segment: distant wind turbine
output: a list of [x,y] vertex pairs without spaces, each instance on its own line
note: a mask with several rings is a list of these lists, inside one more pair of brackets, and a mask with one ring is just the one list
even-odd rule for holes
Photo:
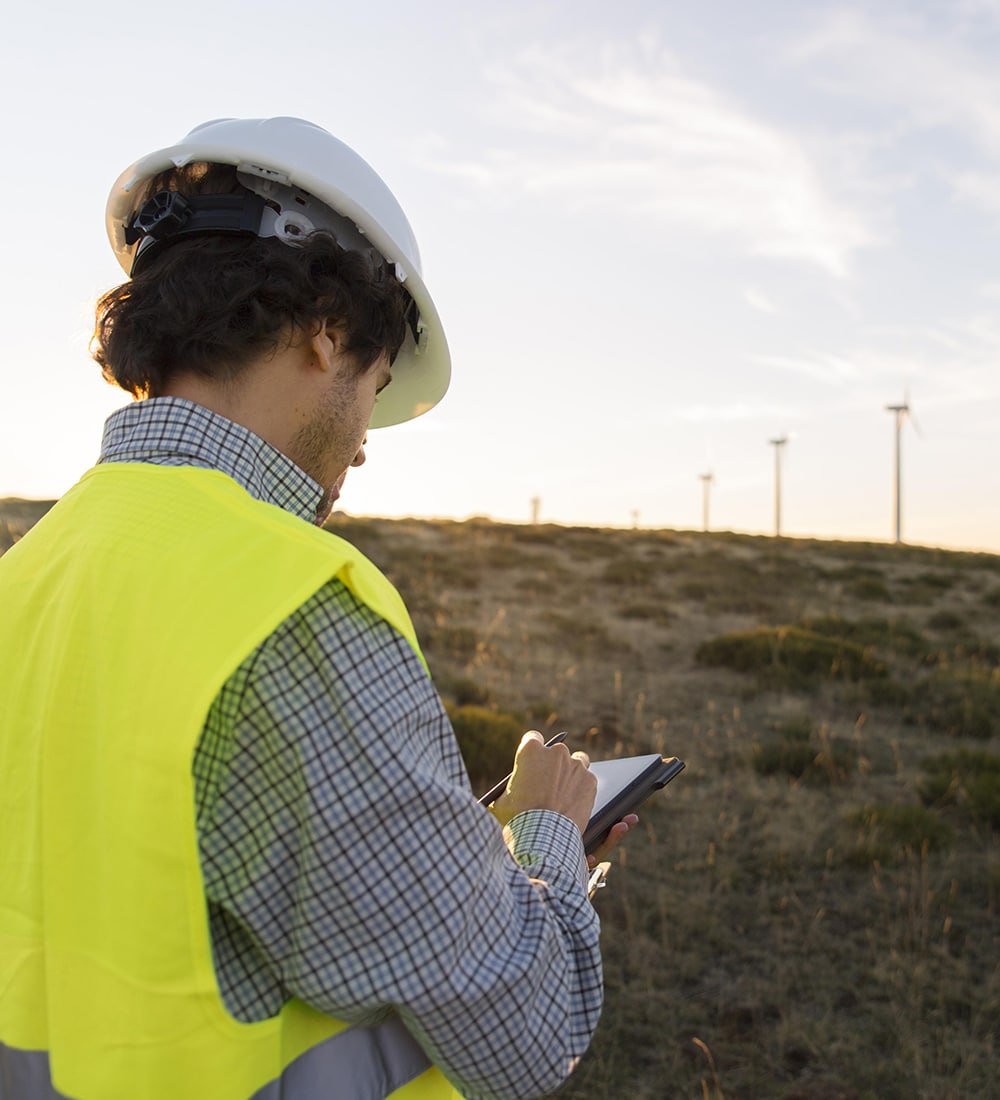
[[713,472],[709,472],[698,475],[702,483],[702,508],[703,532],[709,531],[709,499],[710,487],[714,481]]
[[894,505],[895,527],[895,544],[902,543],[901,534],[901,436],[903,420],[908,417],[919,435],[919,429],[909,403],[909,396],[907,392],[901,404],[885,406],[885,410],[894,413],[895,444],[894,457]]
[[781,456],[783,447],[788,443],[788,437],[785,435],[769,440],[769,444],[775,447],[775,473],[774,498],[775,537],[780,537],[781,531]]

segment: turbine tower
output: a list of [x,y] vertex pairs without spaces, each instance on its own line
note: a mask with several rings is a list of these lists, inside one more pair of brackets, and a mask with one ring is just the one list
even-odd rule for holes
[[902,425],[905,418],[909,417],[916,431],[918,429],[909,404],[908,393],[901,404],[889,405],[885,406],[885,410],[894,413],[895,446],[894,451],[894,508],[895,530],[895,543],[899,545],[902,541],[901,536],[901,439]]
[[714,482],[714,477],[711,471],[698,475],[702,483],[702,530],[706,533],[709,529],[709,493],[711,484]]
[[775,471],[774,494],[774,509],[775,537],[780,537],[781,533],[781,456],[783,447],[788,443],[788,436],[783,436],[769,439],[769,444],[775,448]]

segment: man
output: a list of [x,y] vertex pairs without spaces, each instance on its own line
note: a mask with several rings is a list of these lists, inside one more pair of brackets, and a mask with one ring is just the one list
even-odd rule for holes
[[588,900],[581,837],[596,790],[585,756],[525,735],[509,787],[488,813],[474,801],[454,737],[397,593],[351,546],[319,530],[351,465],[363,461],[366,430],[419,416],[443,397],[451,371],[446,340],[422,275],[415,239],[396,200],[366,163],[326,132],[299,119],[217,120],[130,167],[114,186],[107,211],[110,240],[130,280],[100,300],[93,352],[106,377],[141,399],[109,418],[99,462],[0,563],[0,666],[3,678],[0,768],[7,807],[0,845],[0,1100],[208,1097],[217,1100],[542,1095],[565,1079],[590,1041],[602,1001],[597,919]]

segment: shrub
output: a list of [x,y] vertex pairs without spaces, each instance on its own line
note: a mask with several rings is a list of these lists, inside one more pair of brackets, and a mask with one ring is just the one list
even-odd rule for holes
[[855,832],[854,843],[849,852],[849,861],[857,865],[866,866],[876,861],[883,863],[891,862],[907,849],[918,852],[925,848],[929,851],[944,851],[951,845],[954,835],[953,828],[934,811],[918,805],[868,805],[847,815],[846,826]]
[[546,572],[553,569],[554,565],[546,555],[528,550],[510,540],[509,536],[501,541],[481,543],[461,547],[461,552],[469,563],[486,572],[504,569],[520,569]]
[[969,669],[965,670],[945,667],[918,681],[913,688],[910,705],[906,708],[905,718],[912,723],[923,725],[954,737],[967,737],[986,741],[1000,732],[1000,675],[996,670]]
[[883,579],[877,577],[861,577],[851,585],[851,592],[857,599],[867,601],[891,602],[891,594]]
[[575,527],[561,528],[561,544],[563,549],[569,553],[571,557],[577,560],[589,560],[615,557],[619,552],[619,543],[599,529]]
[[786,739],[794,741],[808,741],[813,734],[813,723],[808,714],[801,714],[782,720],[776,727],[776,733]]
[[[867,564],[850,564],[838,569],[834,569],[829,574],[831,578],[848,582],[855,582],[861,580],[882,579],[884,575],[881,569],[873,565]],[[864,544],[851,544],[838,547],[842,556],[850,556],[856,554],[870,556],[868,549]]]
[[467,677],[460,677],[449,679],[438,679],[437,684],[440,694],[453,702],[458,706],[472,705],[487,706],[492,702],[492,694],[488,688]]
[[918,782],[918,792],[925,805],[952,806],[968,813],[973,820],[992,829],[1000,829],[1000,757],[985,750],[960,749],[953,753],[942,753],[925,759],[922,764],[924,775]]
[[806,781],[812,784],[835,785],[847,782],[856,772],[858,764],[857,750],[854,744],[844,740],[821,736],[819,750],[805,776]]
[[905,708],[912,700],[912,691],[908,686],[888,677],[883,679],[873,679],[866,682],[864,686],[864,699],[873,706],[882,706],[898,708]]
[[527,545],[536,545],[550,547],[558,547],[563,544],[565,536],[565,529],[555,524],[538,524],[519,527],[516,536],[519,543]]
[[814,762],[816,753],[808,741],[785,738],[775,738],[754,746],[753,767],[760,775],[786,775],[790,778],[798,779],[802,777]]
[[963,618],[954,611],[946,610],[942,610],[931,615],[927,621],[930,627],[937,630],[952,631],[963,628],[965,624]]
[[514,582],[513,587],[516,592],[523,593],[533,596],[549,596],[553,589],[553,581],[549,575],[543,572],[524,574]]
[[943,668],[965,666],[965,671],[997,668],[1000,664],[1000,646],[969,636],[949,646],[929,649],[924,653],[922,663],[927,667],[939,666]]
[[972,665],[985,666],[992,668],[1000,667],[1000,646],[994,643],[974,638],[967,638],[952,648],[952,659],[957,662],[965,662]]
[[628,646],[622,641],[612,637],[604,623],[597,618],[586,614],[581,611],[574,614],[568,614],[555,610],[545,610],[540,618],[549,626],[549,636],[563,646],[567,651],[576,655],[585,655],[597,649],[607,649],[616,648],[620,651],[627,650]]
[[956,578],[953,574],[948,574],[939,572],[927,571],[918,574],[908,582],[943,591],[950,589],[955,584]]
[[700,580],[688,580],[680,583],[677,587],[676,591],[681,596],[693,600],[704,600],[712,593],[712,587],[708,582]]
[[539,699],[527,703],[526,713],[532,728],[544,731],[557,721],[559,716],[558,711],[551,700]]
[[525,728],[520,716],[477,705],[446,705],[466,766],[475,789],[484,791],[510,771],[515,751]]
[[857,620],[845,619],[835,614],[805,620],[801,624],[803,628],[825,636],[840,638],[867,647],[877,647],[882,650],[909,656],[923,655],[927,646],[926,639],[912,624],[903,619],[863,618]]
[[601,580],[605,583],[626,586],[648,586],[655,583],[657,575],[662,571],[657,563],[647,560],[639,560],[628,557],[621,557],[607,563],[601,574]]
[[620,617],[629,620],[651,621],[664,626],[669,625],[672,620],[672,615],[662,603],[656,600],[651,600],[640,603],[630,603],[618,609]]
[[856,680],[886,677],[885,665],[874,659],[866,648],[843,639],[831,638],[795,627],[786,626],[777,628],[758,628],[752,631],[728,633],[702,643],[695,653],[696,661],[707,665],[757,673],[763,686],[807,689],[826,679],[845,679]]
[[856,767],[856,754],[852,745],[829,737],[824,728],[814,740],[808,717],[786,721],[771,736],[754,745],[753,767],[760,775],[782,775],[814,785],[831,785],[844,782]]
[[424,649],[433,654],[444,655],[463,660],[471,660],[481,648],[479,636],[473,629],[464,626],[456,627],[435,625],[424,633],[422,640]]

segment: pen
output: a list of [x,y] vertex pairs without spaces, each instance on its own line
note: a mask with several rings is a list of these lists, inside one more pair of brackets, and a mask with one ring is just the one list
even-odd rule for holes
[[[488,806],[498,798],[505,790],[509,782],[513,775],[512,771],[503,780],[498,783],[479,799],[480,804]],[[568,734],[565,730],[554,735],[550,740],[545,743],[545,748],[561,743],[566,739]]]

